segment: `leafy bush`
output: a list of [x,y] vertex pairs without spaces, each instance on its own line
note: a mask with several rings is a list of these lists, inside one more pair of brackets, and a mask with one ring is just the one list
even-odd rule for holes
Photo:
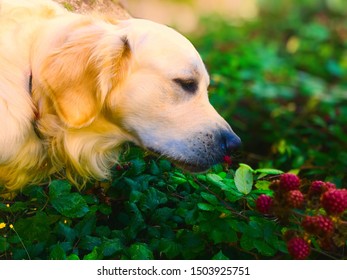
[[[328,1],[285,1],[286,5],[262,5],[258,21],[237,26],[214,17],[203,20],[200,32],[191,36],[211,73],[210,100],[243,139],[244,152],[226,163],[214,167],[206,174],[192,175],[175,168],[166,159],[153,157],[133,146],[124,156],[124,165],[114,167],[113,181],[97,183],[78,193],[66,180],[54,180],[48,186],[29,186],[12,201],[4,199],[0,204],[0,259],[286,259],[291,258],[287,248],[294,257],[307,257],[306,251],[296,252],[297,248],[309,242],[310,258],[332,258],[345,259],[346,241],[340,238],[345,236],[346,212],[332,218],[337,236],[328,247],[321,243],[320,237],[306,233],[301,223],[305,216],[326,216],[324,207],[313,208],[307,204],[307,188],[313,180],[331,181],[340,189],[346,186],[347,147],[347,116],[346,95],[347,85],[346,18]],[[284,218],[279,212],[263,214],[256,207],[258,198],[265,195],[277,199],[273,183],[282,176],[280,170],[301,174],[301,191],[306,202],[303,207],[288,210]],[[295,241],[287,245],[295,237]]]
[[[173,167],[168,161],[151,157],[134,147],[126,157],[127,163],[114,169],[115,179],[109,186],[106,194],[102,186],[92,186],[82,193],[73,190],[67,181],[61,180],[52,181],[47,187],[34,186],[26,188],[14,203],[6,202],[0,204],[2,223],[0,243],[0,252],[3,259],[34,259],[39,258],[48,259],[242,259],[265,258],[288,258],[287,246],[283,235],[290,227],[297,229],[297,223],[280,224],[273,216],[263,215],[256,210],[256,199],[261,195],[272,195],[271,181],[283,172],[275,169],[253,169],[243,164],[234,172],[227,164],[215,166],[210,173],[197,175],[185,174]],[[341,250],[324,252],[317,244],[313,257],[322,257],[329,256],[342,258]]]
[[[73,192],[68,182],[57,179],[44,188],[36,186],[25,189],[22,195],[12,204],[0,203],[3,219],[11,227],[5,227],[0,249],[4,258],[9,258],[94,259],[107,258],[128,259],[204,259],[249,258],[258,253],[265,256],[273,256],[281,252],[286,252],[285,242],[274,233],[280,232],[280,226],[273,221],[269,221],[249,208],[248,204],[254,205],[254,199],[257,195],[269,191],[251,190],[253,183],[253,176],[246,167],[239,168],[234,178],[234,172],[221,165],[214,168],[214,173],[203,175],[195,175],[185,174],[171,166],[168,161],[145,156],[140,150],[133,148],[128,156],[126,164],[115,169],[115,179],[109,187],[107,194],[94,186],[83,193]],[[241,242],[241,250],[238,243]]]

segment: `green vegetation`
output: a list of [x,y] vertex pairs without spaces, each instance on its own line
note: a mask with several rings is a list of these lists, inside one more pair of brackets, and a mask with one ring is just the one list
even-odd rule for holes
[[[288,237],[292,241],[289,246],[292,256],[299,258],[308,257],[314,259],[346,259],[346,212],[335,215],[327,212],[318,202],[313,206],[311,200],[297,205],[297,196],[293,196],[295,208],[285,208],[285,214],[277,207],[275,213],[263,214],[256,210],[257,197],[264,195],[279,199],[275,188],[281,173],[290,171],[300,175],[300,189],[307,200],[310,183],[315,180],[330,181],[339,189],[347,187],[347,18],[333,4],[339,1],[286,1],[282,8],[277,0],[270,6],[263,6],[257,21],[235,26],[217,18],[203,19],[199,35],[190,36],[202,56],[211,74],[210,101],[244,141],[243,152],[236,155],[231,163],[218,164],[206,174],[192,175],[175,168],[167,160],[153,157],[133,146],[124,156],[124,165],[114,167],[114,177],[107,190],[100,188],[107,183],[90,186],[80,193],[65,180],[55,180],[47,186],[29,186],[13,201],[0,201],[0,259],[291,259],[287,246]],[[327,246],[323,246],[320,234],[308,236],[305,232],[313,229],[305,225],[316,218],[320,226],[326,219],[325,214],[332,214],[327,230],[330,234],[334,227],[338,228],[337,237]],[[302,244],[307,245],[304,252],[296,251]],[[269,200],[265,199],[261,209],[265,209]],[[301,220],[306,221],[303,228]]]

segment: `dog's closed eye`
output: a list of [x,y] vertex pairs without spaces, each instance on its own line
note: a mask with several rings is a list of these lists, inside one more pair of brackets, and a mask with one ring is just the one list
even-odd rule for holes
[[177,84],[185,91],[190,93],[194,93],[196,92],[198,88],[198,84],[196,80],[192,79],[185,79],[177,78],[173,80],[176,84]]

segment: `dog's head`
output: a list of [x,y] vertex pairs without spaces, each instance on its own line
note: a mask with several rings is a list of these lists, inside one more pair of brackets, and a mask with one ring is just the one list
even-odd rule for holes
[[209,84],[209,77],[205,67],[198,53],[189,41],[171,28],[145,20],[131,19],[114,25],[101,23],[85,24],[71,31],[61,43],[60,47],[45,58],[40,76],[43,84],[52,100],[57,113],[68,128],[75,129],[82,129],[93,125],[94,121],[101,118],[123,130],[128,140],[153,152],[165,156],[180,166],[190,171],[200,172],[219,162],[240,145],[240,140],[227,123],[215,110],[209,102],[207,89]]

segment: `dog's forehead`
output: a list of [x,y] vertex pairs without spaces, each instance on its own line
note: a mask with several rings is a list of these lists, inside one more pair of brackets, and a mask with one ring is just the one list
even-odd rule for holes
[[162,52],[173,51],[182,51],[189,55],[194,56],[198,55],[194,47],[191,42],[178,32],[171,28],[167,26],[153,22],[145,20],[141,20],[137,19],[132,21],[132,31],[135,36],[134,42],[138,48],[150,48],[157,51],[162,50]]
[[131,32],[132,33],[127,35],[131,37],[131,43],[135,53],[140,54],[142,62],[147,59],[150,63],[155,61],[156,66],[165,68],[167,72],[168,65],[172,68],[172,72],[179,72],[183,74],[181,75],[194,77],[202,75],[206,77],[208,76],[206,69],[199,54],[190,41],[178,32],[171,28],[151,21],[140,19],[133,19],[129,21]]

